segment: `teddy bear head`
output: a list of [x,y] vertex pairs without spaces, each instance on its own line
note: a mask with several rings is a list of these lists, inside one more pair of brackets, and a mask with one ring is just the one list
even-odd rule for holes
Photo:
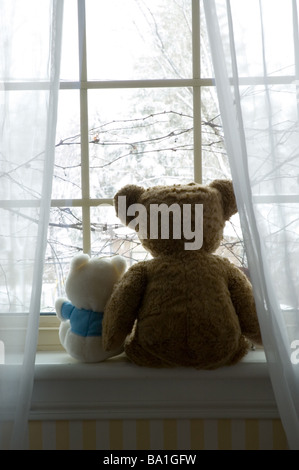
[[125,259],[118,255],[110,258],[91,258],[86,254],[79,254],[72,259],[68,276],[66,280],[65,290],[68,298],[76,308],[102,312],[112,292],[115,283],[120,279],[126,268],[126,263]]
[[185,250],[203,250],[210,253],[217,249],[223,236],[223,229],[226,221],[237,211],[237,207],[232,182],[228,180],[216,180],[206,186],[195,183],[150,187],[146,189],[135,185],[127,185],[117,192],[114,198],[114,202],[117,215],[123,223],[131,228],[135,229],[144,247],[154,256],[173,254]]

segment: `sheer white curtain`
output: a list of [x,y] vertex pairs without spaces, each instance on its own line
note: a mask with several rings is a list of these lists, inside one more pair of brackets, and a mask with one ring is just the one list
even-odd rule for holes
[[299,449],[299,353],[299,272],[299,57],[298,6],[296,0],[204,0],[204,5],[227,149],[229,157],[250,270],[270,375],[279,411],[291,449]]
[[0,92],[1,98],[0,107],[0,449],[17,449],[26,448],[27,423],[34,377],[34,366],[38,332],[43,266],[49,217],[54,158],[57,101],[58,97],[63,0],[0,0]]

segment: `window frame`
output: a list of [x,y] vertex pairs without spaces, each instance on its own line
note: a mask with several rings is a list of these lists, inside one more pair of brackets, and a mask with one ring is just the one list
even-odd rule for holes
[[[201,110],[202,104],[202,88],[207,87],[216,87],[215,79],[202,77],[201,68],[201,48],[200,29],[202,0],[191,0],[192,30],[192,78],[164,79],[110,80],[88,80],[87,65],[86,16],[86,0],[77,0],[78,18],[78,44],[79,66],[79,80],[67,81],[69,80],[60,80],[60,90],[78,90],[80,95],[80,125],[81,141],[80,145],[81,163],[81,199],[51,199],[51,208],[76,207],[82,209],[82,217],[83,253],[91,253],[91,234],[90,230],[91,220],[90,213],[91,209],[103,205],[113,205],[113,198],[101,198],[95,199],[90,197],[89,140],[88,95],[89,90],[110,90],[146,88],[150,89],[159,88],[191,88],[193,93],[193,177],[195,182],[202,183],[203,172],[202,167],[202,114]],[[53,313],[44,312],[40,317],[40,330],[38,350],[62,350],[58,335],[60,322]],[[252,86],[264,83],[264,77],[240,77],[240,85]],[[273,76],[269,81],[270,85],[290,83],[294,78],[289,76]],[[254,202],[272,202],[265,197],[261,196]],[[30,87],[30,84],[17,84],[21,89]]]
[[[193,92],[193,133],[194,151],[193,156],[194,182],[202,183],[202,131],[201,108],[201,91],[202,87],[216,86],[212,78],[201,78],[201,59],[200,52],[201,48],[200,31],[200,6],[201,0],[191,0],[192,28],[192,78],[186,79],[153,79],[131,80],[88,80],[87,67],[86,22],[85,0],[77,0],[78,16],[78,43],[79,65],[79,81],[60,81],[60,90],[79,90],[80,100],[81,166],[81,199],[53,199],[50,207],[77,207],[82,209],[82,220],[83,252],[90,253],[91,249],[91,242],[90,225],[91,221],[90,214],[91,208],[105,204],[113,205],[113,198],[94,199],[90,197],[89,166],[89,133],[88,110],[88,90],[154,88],[191,88]],[[38,350],[58,350],[62,349],[58,336],[59,322],[55,315],[44,313],[40,318]]]
[[[112,80],[88,80],[87,67],[86,22],[85,8],[86,0],[77,0],[78,20],[78,45],[79,67],[79,80],[68,81],[60,80],[60,90],[78,90],[80,95],[81,171],[81,199],[52,199],[51,208],[76,207],[82,209],[82,220],[83,252],[90,253],[91,247],[91,236],[90,229],[91,221],[90,212],[92,208],[102,205],[113,205],[113,198],[107,198],[95,199],[90,197],[89,164],[89,134],[88,111],[88,90],[122,89],[155,88],[191,88],[193,92],[193,141],[194,145],[193,162],[193,173],[195,182],[202,183],[202,114],[201,109],[202,87],[216,87],[214,78],[201,78],[201,43],[200,34],[201,6],[202,0],[191,0],[192,28],[192,78],[172,79]],[[38,350],[61,350],[62,348],[58,337],[59,321],[53,313],[42,313],[40,318]],[[6,85],[6,90],[29,90],[37,86],[46,88],[48,84],[20,82]],[[240,84],[249,85],[256,85],[263,82],[263,77],[248,78],[240,77]],[[271,77],[270,84],[278,84],[289,83],[295,77],[283,76]],[[36,204],[35,201],[20,201],[12,202],[13,207],[23,207]],[[9,201],[5,203],[10,205]]]
[[[69,201],[73,206],[82,207],[83,252],[90,253],[91,248],[90,225],[90,208],[103,204],[108,204],[113,205],[113,198],[97,199],[90,199],[89,164],[89,140],[88,105],[88,90],[143,88],[152,88],[159,87],[163,88],[180,87],[188,87],[193,89],[193,130],[194,152],[193,158],[194,166],[194,181],[198,183],[202,183],[202,140],[201,136],[202,132],[201,115],[201,88],[205,86],[213,86],[213,79],[201,79],[200,54],[200,0],[192,0],[192,79],[124,80],[101,80],[103,81],[88,80],[87,67],[86,22],[85,0],[78,0],[78,35],[79,39],[78,43],[79,51],[79,82],[69,82],[63,81],[60,85],[60,90],[78,89],[80,93],[80,121],[81,143],[81,181],[82,185],[81,189],[82,199]],[[65,201],[52,201],[52,206],[59,207],[64,206]]]

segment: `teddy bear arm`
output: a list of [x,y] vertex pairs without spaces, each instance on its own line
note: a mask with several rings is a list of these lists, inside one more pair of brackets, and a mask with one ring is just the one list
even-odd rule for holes
[[67,302],[67,299],[65,298],[59,297],[61,298],[57,298],[55,302],[55,309],[57,317],[61,320],[59,321],[64,321],[67,319],[63,316],[62,311],[62,307],[65,302]]
[[104,350],[109,351],[118,348],[123,344],[126,337],[132,330],[144,292],[146,284],[146,273],[143,262],[140,262],[130,268],[124,275],[115,288],[105,308],[103,321],[102,338]]
[[255,302],[251,284],[246,276],[242,271],[235,267],[229,271],[229,289],[233,305],[238,316],[242,332],[248,339],[257,344],[262,344],[260,328],[257,315]]

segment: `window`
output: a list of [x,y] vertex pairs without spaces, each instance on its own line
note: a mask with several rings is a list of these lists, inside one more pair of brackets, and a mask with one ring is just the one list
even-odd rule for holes
[[[141,247],[133,232],[122,226],[114,214],[113,196],[124,184],[133,183],[145,186],[195,181],[207,183],[216,178],[230,178],[229,166],[223,143],[222,128],[219,113],[206,32],[200,0],[109,0],[65,0],[61,80],[58,115],[55,169],[42,302],[42,313],[54,312],[55,297],[64,295],[64,282],[71,258],[82,250],[96,257],[119,253],[126,257],[129,265],[149,256]],[[233,263],[244,264],[244,252],[237,217],[227,229],[226,240],[219,252],[231,252]]]

